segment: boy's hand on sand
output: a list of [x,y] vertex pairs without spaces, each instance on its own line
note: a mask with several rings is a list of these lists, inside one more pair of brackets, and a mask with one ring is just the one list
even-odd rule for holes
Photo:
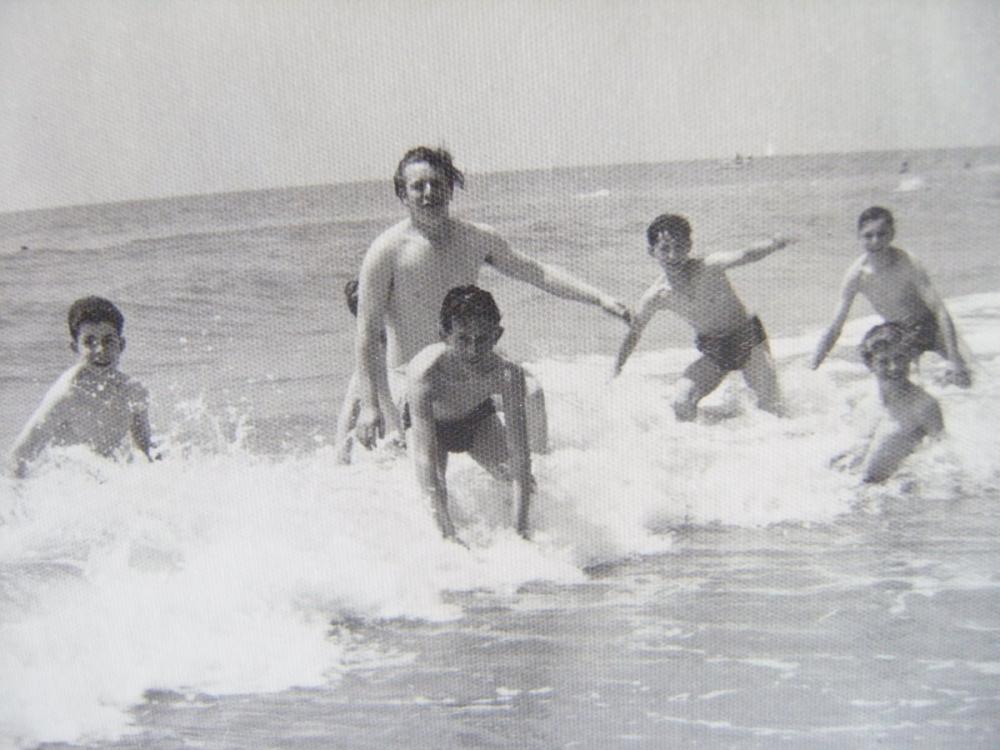
[[601,308],[607,313],[619,318],[629,325],[632,318],[631,313],[627,307],[617,300],[611,297],[602,297],[600,303]]

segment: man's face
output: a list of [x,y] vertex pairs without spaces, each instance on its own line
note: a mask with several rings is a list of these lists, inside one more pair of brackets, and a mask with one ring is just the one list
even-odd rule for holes
[[886,218],[879,218],[864,222],[858,230],[859,239],[864,250],[871,253],[879,252],[889,247],[894,237],[894,227]]
[[403,168],[404,190],[403,203],[415,214],[429,217],[445,215],[452,196],[452,188],[446,175],[426,162],[420,161],[408,164]]
[[658,233],[656,242],[649,249],[650,254],[665,268],[679,268],[685,264],[691,249],[691,243],[689,238],[674,239],[667,231]]
[[451,321],[451,330],[444,334],[444,341],[457,355],[460,360],[468,364],[478,364],[486,355],[490,353],[502,334],[503,328],[490,320],[480,317],[470,317],[468,318],[456,318]]
[[71,347],[78,355],[80,362],[86,366],[101,370],[112,370],[117,368],[120,357],[123,350],[125,341],[117,332],[113,324],[107,321],[98,323],[86,321],[79,326],[76,340],[72,343]]

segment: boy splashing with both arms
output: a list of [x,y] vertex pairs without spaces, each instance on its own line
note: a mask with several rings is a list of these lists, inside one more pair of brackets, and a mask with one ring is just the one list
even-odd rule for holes
[[748,384],[758,397],[758,406],[777,415],[781,410],[780,392],[764,329],[758,317],[749,315],[727,278],[726,270],[760,260],[791,243],[793,239],[779,238],[739,251],[714,253],[703,258],[691,258],[691,226],[684,216],[665,214],[656,218],[647,229],[648,252],[661,266],[664,274],[641,297],[629,331],[622,344],[614,365],[614,376],[618,374],[637,344],[644,328],[658,310],[669,309],[687,321],[696,331],[696,347],[703,355],[687,367],[678,385],[673,407],[678,420],[689,421],[696,419],[698,402],[718,387],[728,372],[740,370]]
[[75,301],[68,312],[68,324],[71,335],[71,348],[79,360],[55,382],[16,440],[11,453],[11,465],[16,476],[25,477],[29,464],[48,446],[86,445],[101,456],[118,457],[126,451],[129,439],[149,460],[153,459],[148,414],[148,395],[143,385],[118,370],[118,364],[126,343],[123,335],[124,317],[114,304],[100,297],[87,297]]
[[[451,289],[444,299],[440,314],[441,341],[426,347],[415,356],[408,367],[407,405],[403,416],[412,422],[409,441],[421,491],[430,498],[436,519],[444,538],[459,541],[448,508],[446,476],[448,453],[466,452],[495,478],[512,482],[517,532],[527,539],[529,502],[532,482],[525,405],[525,370],[496,353],[494,347],[504,330],[499,324],[501,316],[492,296],[478,287],[470,285]],[[493,396],[500,396],[505,422],[497,417]]]

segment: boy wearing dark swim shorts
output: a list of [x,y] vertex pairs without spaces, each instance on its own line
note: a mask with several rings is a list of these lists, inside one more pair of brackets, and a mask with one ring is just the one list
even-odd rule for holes
[[[521,535],[527,537],[531,480],[525,408],[525,374],[523,369],[498,354],[493,348],[502,334],[499,311],[490,293],[471,285],[450,289],[443,302],[440,315],[441,342],[426,347],[413,358],[407,370],[407,403],[404,419],[408,416],[411,428],[409,440],[421,490],[430,498],[436,520],[445,538],[458,541],[448,508],[448,497],[445,477],[449,453],[466,452],[497,479],[510,481],[517,515],[516,528]],[[501,399],[505,422],[500,421],[494,405],[494,396]]]
[[887,209],[874,205],[862,212],[858,220],[858,237],[864,253],[849,268],[842,283],[841,297],[832,323],[820,340],[812,361],[812,369],[818,368],[838,339],[855,297],[859,292],[866,297],[876,312],[886,320],[902,326],[915,360],[925,351],[934,351],[948,361],[946,380],[962,387],[971,386],[971,373],[960,351],[954,324],[943,302],[931,283],[927,273],[917,260],[905,251],[892,245],[894,237],[894,218]]
[[703,258],[691,257],[691,226],[684,217],[666,213],[656,218],[647,229],[648,252],[661,266],[663,274],[640,298],[635,315],[615,361],[614,375],[618,374],[637,344],[644,328],[657,310],[669,309],[684,319],[694,328],[696,335],[695,346],[702,355],[686,369],[678,385],[673,407],[678,420],[689,421],[695,419],[699,401],[717,388],[729,372],[741,371],[746,382],[757,395],[759,407],[776,414],[781,412],[780,392],[764,329],[758,317],[749,315],[725,274],[729,269],[759,260],[794,241],[789,238],[780,237],[739,251],[714,253]]

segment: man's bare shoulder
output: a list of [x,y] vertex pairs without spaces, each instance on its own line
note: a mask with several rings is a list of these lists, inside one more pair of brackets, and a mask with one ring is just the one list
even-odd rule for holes
[[409,218],[402,220],[383,231],[372,241],[369,252],[375,252],[377,253],[391,251],[397,248],[411,239],[413,231]]
[[454,220],[461,237],[462,245],[479,247],[487,254],[495,250],[505,248],[507,244],[498,230],[489,225],[477,222]]

